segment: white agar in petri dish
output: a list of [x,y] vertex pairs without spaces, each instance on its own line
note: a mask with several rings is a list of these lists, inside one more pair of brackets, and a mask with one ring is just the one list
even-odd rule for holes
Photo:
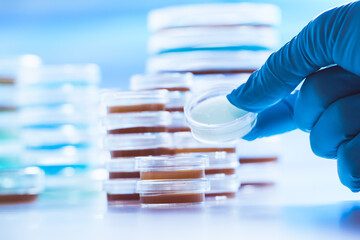
[[233,121],[243,116],[248,113],[248,112],[238,108],[232,105],[227,99],[225,95],[208,99],[200,103],[194,107],[191,113],[192,118],[196,121],[201,123],[210,124],[221,124]]

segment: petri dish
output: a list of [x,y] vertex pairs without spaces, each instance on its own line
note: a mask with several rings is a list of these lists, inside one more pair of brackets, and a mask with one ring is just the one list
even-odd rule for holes
[[106,181],[105,181],[103,185],[103,189],[107,194],[107,196],[108,204],[112,206],[117,206],[128,205],[139,204],[139,202],[140,198],[138,193],[136,192],[136,188],[138,180],[134,179],[114,179]]
[[170,206],[199,204],[204,202],[205,198],[205,192],[209,189],[209,185],[207,179],[174,179],[172,180],[142,180],[138,182],[137,187],[137,191],[140,195],[140,201],[143,207],[154,206]]
[[147,91],[123,91],[109,92],[104,94],[103,97],[104,105],[106,105],[108,114],[119,113],[139,112],[144,111],[165,111],[165,105],[168,100],[168,90],[149,90]]
[[208,163],[208,157],[204,155],[198,155],[170,156],[162,156],[154,157],[150,156],[146,157],[141,157],[137,158],[137,167],[140,171],[140,178],[143,180],[168,179],[190,179],[203,178],[205,175],[205,167]]
[[203,93],[193,97],[185,106],[185,115],[191,129],[192,135],[198,140],[207,143],[232,142],[246,135],[255,126],[257,114],[249,112],[239,109],[234,106],[227,100],[226,95],[237,86],[233,85],[220,84],[215,86],[211,89]]
[[157,9],[150,12],[148,16],[148,27],[150,31],[155,32],[163,29],[194,26],[212,26],[235,25],[257,25],[276,26],[280,24],[281,12],[277,6],[270,4],[246,3],[236,3],[232,4],[228,3],[219,4],[194,4],[178,6],[174,6]]
[[278,44],[278,31],[277,29],[265,26],[261,27],[247,26],[241,25],[243,26],[234,25],[236,26],[225,26],[207,27],[201,26],[181,28],[172,28],[157,32],[150,37],[148,47],[149,54],[162,54],[168,52],[197,51],[226,49],[231,50],[239,49],[240,50],[275,50]]
[[157,73],[167,73],[180,72],[178,73],[190,72],[196,75],[201,74],[235,73],[252,73],[263,65],[272,52],[273,51],[263,50],[254,51],[248,50],[215,50],[213,51],[206,50],[202,51],[194,51],[174,52],[170,52],[154,56],[148,59],[147,64],[147,72],[152,74]]
[[0,170],[0,203],[5,204],[18,203],[31,202],[37,199],[38,194],[42,192],[43,188],[44,180],[44,173],[39,168],[33,167],[28,167],[30,168],[7,170]]
[[186,92],[191,90],[192,84],[192,79],[193,77],[191,73],[166,73],[164,74],[154,74],[140,75],[142,74],[133,75],[130,80],[130,89],[134,91],[154,90],[161,89],[165,89],[169,91],[179,91]]
[[140,177],[140,172],[136,167],[136,158],[119,158],[115,160],[108,160],[106,163],[106,169],[108,170],[109,174],[109,179],[125,179],[123,178],[139,179]]
[[212,175],[207,175],[206,177],[208,180],[210,185],[210,189],[206,192],[205,196],[208,198],[215,198],[215,200],[217,200],[231,198],[235,197],[240,185],[240,181],[239,177],[235,174],[231,175],[219,174],[216,174]]
[[109,114],[105,116],[103,121],[108,134],[133,134],[146,133],[167,132],[168,126],[171,122],[171,116],[169,112],[165,111],[146,111],[142,112],[118,113]]
[[151,133],[147,134],[115,134],[107,135],[104,139],[104,147],[110,151],[111,157],[113,159],[119,158],[134,157],[146,156],[151,155],[155,156],[166,155],[171,155],[173,152],[172,136],[168,133]]

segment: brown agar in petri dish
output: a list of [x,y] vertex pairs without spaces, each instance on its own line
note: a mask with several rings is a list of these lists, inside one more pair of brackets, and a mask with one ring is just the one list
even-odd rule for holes
[[234,168],[214,168],[210,169],[205,169],[205,173],[206,175],[215,174],[220,174],[231,175],[236,173],[236,169]]
[[169,133],[182,132],[189,132],[192,130],[188,127],[182,126],[184,127],[178,126],[170,126],[168,127],[168,131]]
[[175,179],[173,180],[143,180],[139,181],[137,186],[137,190],[140,194],[140,201],[143,206],[155,205],[175,205],[192,204],[196,204],[204,202],[205,198],[205,193],[209,187],[206,179]]
[[197,169],[193,170],[184,170],[164,171],[147,171],[149,172],[143,171],[140,174],[141,181],[142,180],[146,180],[165,179],[191,179],[202,178],[205,176],[204,171],[203,169]]
[[169,148],[158,147],[160,148],[139,149],[125,150],[116,150],[110,151],[111,157],[114,158],[126,157],[130,157],[151,156],[171,155],[174,153],[174,150]]
[[165,104],[138,104],[140,105],[121,106],[111,106],[107,108],[109,114],[114,113],[128,113],[133,112],[152,111],[164,111],[165,109]]
[[32,202],[36,200],[38,196],[38,194],[10,194],[6,195],[0,195],[0,204],[10,204],[23,203],[27,203]]
[[252,157],[254,158],[246,157],[240,157],[239,160],[240,164],[250,164],[263,163],[276,162],[278,161],[278,157]]
[[109,203],[123,201],[139,201],[140,199],[140,198],[139,194],[135,193],[129,194],[113,194],[107,193],[107,199]]
[[199,203],[204,202],[204,194],[202,193],[175,193],[171,194],[157,194],[145,196],[140,196],[140,200],[142,204],[174,204],[195,203]]
[[138,171],[128,172],[122,171],[124,172],[118,171],[112,171],[114,172],[109,172],[109,179],[113,179],[130,178],[134,178],[139,179],[140,177],[140,172]]
[[145,126],[141,127],[136,127],[126,128],[107,130],[108,134],[129,134],[146,133],[153,133],[164,132],[168,132],[168,127],[164,126],[150,126],[148,127]]
[[174,153],[176,154],[191,153],[197,153],[214,152],[221,152],[234,153],[236,152],[236,148],[224,148],[218,147],[220,148],[210,147],[201,147],[197,148],[178,148],[174,149]]
[[1,84],[8,85],[13,85],[15,84],[15,80],[14,78],[6,77],[0,77],[0,86]]
[[236,192],[218,192],[214,193],[206,193],[205,196],[206,198],[221,197],[232,198],[236,197]]
[[140,179],[143,180],[170,179],[199,179],[204,177],[205,173],[204,171],[205,167],[208,163],[208,157],[204,155],[181,155],[179,156],[164,156],[154,157],[150,156],[146,157],[141,157],[137,158],[136,163],[137,167],[140,171]]

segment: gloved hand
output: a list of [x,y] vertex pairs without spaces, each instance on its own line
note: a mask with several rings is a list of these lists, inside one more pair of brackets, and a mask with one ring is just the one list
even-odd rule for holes
[[[260,112],[258,116],[258,122],[255,127],[245,138],[249,140],[292,130],[298,128],[310,132],[310,141],[313,152],[322,157],[338,159],[338,170],[340,181],[354,192],[360,192],[360,35],[360,2],[357,1],[328,10],[312,21],[295,37],[278,51],[271,55],[262,68],[252,74],[247,82],[228,95],[229,102],[238,107],[253,112]],[[299,92],[289,95],[301,82],[306,78]],[[319,71],[319,69],[334,64],[339,66],[325,68]]]

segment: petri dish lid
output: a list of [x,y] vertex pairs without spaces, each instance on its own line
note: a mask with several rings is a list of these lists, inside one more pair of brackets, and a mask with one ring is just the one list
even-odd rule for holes
[[[224,151],[220,151],[218,152],[210,152],[206,153],[206,157],[207,156],[209,160],[209,164],[208,166],[209,168],[214,167],[216,167],[220,165],[223,165],[227,167],[232,167],[236,168],[239,164],[238,158],[236,153],[228,153]],[[179,154],[175,156],[182,156],[186,155],[186,156],[190,155],[194,155],[194,153],[187,153],[183,154]]]
[[154,74],[142,75],[138,74],[131,77],[130,84],[130,89],[136,91],[140,90],[159,89],[169,89],[169,90],[178,88],[182,88],[190,90],[192,83],[192,77],[193,77],[191,73],[164,73],[162,74]]
[[142,180],[137,183],[137,192],[142,193],[155,193],[159,194],[164,193],[179,193],[183,192],[190,193],[194,192],[195,193],[199,193],[207,191],[209,188],[209,184],[207,179],[185,180],[176,179],[174,180]]
[[113,180],[108,180],[103,183],[103,190],[108,193],[111,194],[135,194],[136,192],[136,188],[138,180],[132,179],[115,179]]
[[205,168],[208,164],[209,159],[206,155],[195,154],[191,155],[165,156],[152,157],[154,156],[144,157],[136,157],[136,168],[142,171],[161,171],[161,170],[174,168],[175,169],[194,169]]
[[129,157],[131,158],[124,158],[113,160],[111,159],[106,162],[106,168],[109,172],[124,171],[128,172],[129,171],[135,171],[139,170],[136,167],[136,160],[137,159]]
[[22,169],[4,170],[0,170],[0,195],[19,194],[37,194],[41,192],[43,188],[44,180],[44,175],[43,171],[38,168],[34,167],[29,167]]
[[237,191],[240,185],[240,178],[235,174],[231,175],[219,174],[215,174],[211,175],[205,175],[208,180],[210,185],[210,190],[207,192],[224,192],[228,191],[232,192]]
[[281,14],[280,10],[277,6],[270,4],[242,3],[225,3],[221,4],[199,4],[176,6],[157,9],[150,12],[148,16],[148,27],[150,31],[157,31],[161,29],[178,27],[199,26],[234,25],[279,25],[281,18]]
[[167,101],[168,95],[168,91],[166,90],[151,90],[147,91],[124,91],[110,92],[104,93],[103,98],[104,103],[108,106],[126,106],[146,104],[165,104]]
[[56,87],[65,83],[76,85],[80,85],[97,84],[100,82],[100,69],[98,65],[94,64],[86,64],[80,65],[67,64],[63,65],[45,65],[34,68],[28,68],[22,69],[19,73],[19,81],[18,79],[19,86],[28,86],[30,85]]
[[[233,120],[223,123],[208,123],[200,122],[196,120],[192,117],[192,112],[196,106],[201,103],[213,98],[221,96],[225,98],[227,94],[231,92],[231,91],[238,86],[231,84],[219,84],[213,88],[203,93],[193,97],[185,106],[185,114],[187,121],[189,124],[194,138],[200,141],[207,143],[232,142],[246,135],[252,129],[256,122],[257,113],[247,112],[245,110],[243,115]],[[231,104],[229,101],[229,107]]]
[[157,126],[165,126],[170,124],[171,120],[171,116],[169,112],[165,111],[158,111],[154,112],[147,112],[125,113],[120,113],[108,114],[103,120],[105,126],[108,130],[134,127]]
[[199,51],[177,52],[171,52],[151,57],[147,62],[147,72],[150,73],[173,72],[187,72],[200,73],[212,71],[212,72],[233,71],[252,71],[261,67],[265,62],[272,52],[272,51],[263,50],[255,51],[242,50],[238,51],[228,51],[219,50],[215,51]]
[[220,26],[216,27],[195,27],[179,28],[165,29],[167,30],[157,32],[150,37],[148,45],[148,51],[152,54],[159,54],[169,52],[175,52],[201,50],[218,50],[222,49],[235,50],[274,50],[278,47],[279,41],[278,30],[274,28],[266,27],[240,26]]
[[128,150],[145,149],[149,149],[163,147],[172,147],[172,138],[171,134],[167,133],[158,133],[154,134],[129,134],[107,135],[104,139],[104,146],[109,150]]

